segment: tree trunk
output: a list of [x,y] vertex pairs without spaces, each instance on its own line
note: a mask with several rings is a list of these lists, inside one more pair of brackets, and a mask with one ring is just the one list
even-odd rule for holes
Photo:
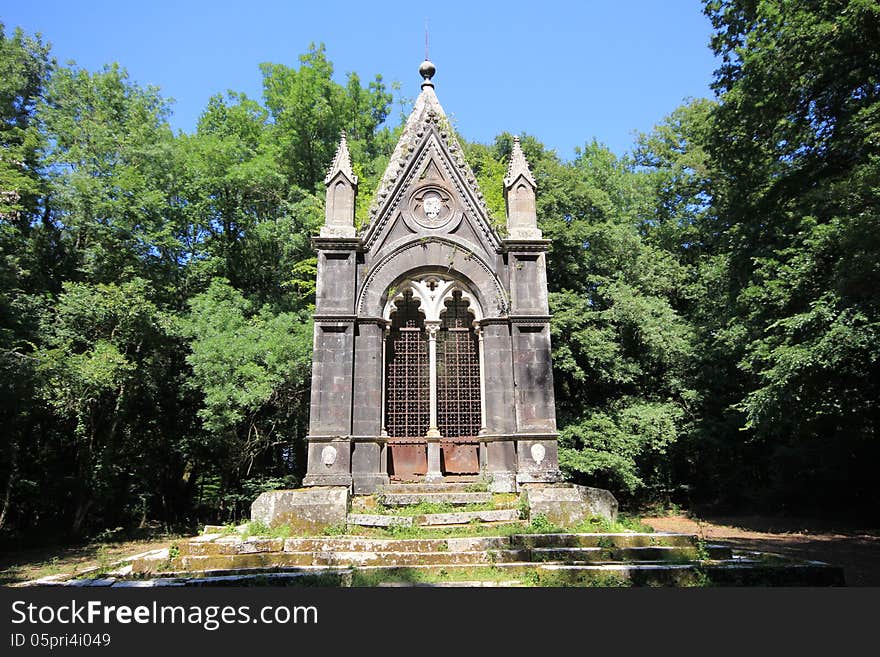
[[19,446],[17,441],[12,441],[10,448],[10,470],[4,494],[2,509],[0,509],[0,531],[4,528],[11,502],[11,495],[17,475],[18,463],[18,452]]

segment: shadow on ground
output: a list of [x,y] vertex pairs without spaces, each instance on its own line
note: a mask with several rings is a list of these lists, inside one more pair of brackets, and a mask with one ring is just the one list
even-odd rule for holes
[[880,586],[880,531],[864,529],[844,529],[825,523],[808,519],[759,516],[713,516],[702,519],[682,516],[642,518],[642,522],[659,531],[692,533],[712,542],[724,543],[738,550],[769,552],[806,560],[816,560],[843,567],[847,586]]
[[64,573],[79,572],[90,567],[108,567],[113,563],[140,552],[166,547],[175,539],[176,535],[161,534],[150,538],[99,542],[68,546],[50,546],[16,549],[5,547],[0,552],[0,586],[7,586],[49,575]]

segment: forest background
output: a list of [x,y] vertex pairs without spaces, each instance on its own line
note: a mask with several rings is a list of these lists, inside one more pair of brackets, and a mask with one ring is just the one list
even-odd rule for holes
[[[108,528],[238,521],[261,490],[297,485],[304,475],[316,261],[309,242],[323,220],[323,177],[342,129],[346,131],[360,185],[356,220],[363,226],[376,186],[399,134],[409,101],[378,75],[366,83],[352,73],[340,84],[324,46],[313,44],[295,65],[262,64],[263,98],[232,92],[212,97],[192,133],[171,131],[169,103],[157,88],[139,85],[116,63],[95,71],[57,63],[43,38],[0,25],[0,530],[5,537],[39,537],[54,531],[86,536]],[[880,3],[872,0],[708,0],[703,7],[715,30],[710,45],[719,59],[711,99],[691,99],[642,135],[622,157],[592,139],[566,162],[533,135],[521,136],[538,184],[538,223],[552,244],[548,264],[561,466],[569,480],[610,489],[629,508],[653,504],[745,511],[878,515],[878,402],[880,395],[880,102]],[[489,144],[462,142],[499,230],[504,231],[502,183],[513,135],[502,132]]]

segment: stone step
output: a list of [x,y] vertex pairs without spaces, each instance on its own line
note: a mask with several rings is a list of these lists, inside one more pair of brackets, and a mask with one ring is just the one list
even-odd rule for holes
[[664,546],[695,547],[698,543],[698,539],[695,535],[656,532],[658,533],[566,533],[544,534],[518,534],[511,537],[512,545],[518,547],[541,548],[595,547],[635,547]]
[[315,551],[325,552],[330,551],[352,552],[357,551],[392,552],[450,552],[483,551],[491,549],[510,549],[509,537],[499,536],[497,537],[462,537],[415,539],[379,539],[355,537],[341,537],[289,538],[285,540],[284,550],[290,552]]
[[227,536],[208,541],[195,539],[184,543],[178,543],[178,555],[185,556],[227,555],[280,552],[284,549],[284,539],[277,538],[254,537],[246,539],[235,536]]
[[[415,552],[331,551],[263,553],[203,556],[181,556],[172,561],[171,568],[194,572],[221,571],[237,569],[264,568],[281,568],[297,566],[366,566],[405,567],[425,565],[482,565],[524,560],[529,557],[526,550],[481,550],[483,551]],[[143,572],[135,562],[133,568],[134,572]]]
[[437,588],[502,588],[519,587],[524,586],[520,580],[459,580],[454,581],[422,582],[411,582],[407,581],[393,582],[385,582],[375,585],[380,588],[405,588],[414,587]]
[[[183,556],[207,556],[281,552],[324,551],[357,551],[410,552],[499,549],[534,549],[538,555],[541,550],[563,550],[560,554],[577,555],[569,550],[590,549],[669,547],[691,548],[695,553],[698,542],[694,536],[683,534],[643,533],[621,534],[516,534],[511,536],[420,539],[387,539],[352,536],[344,537],[294,537],[286,539],[266,537],[243,538],[239,535],[202,535],[178,544],[178,555]],[[467,525],[476,519],[486,523],[505,523],[519,522],[516,509],[497,509],[484,511],[469,511],[419,516],[365,516],[372,521],[385,521],[411,525],[416,521],[425,526]],[[169,559],[168,550],[138,555],[133,558],[148,557],[156,562]],[[729,552],[729,548],[709,546],[710,557],[723,559]]]
[[378,496],[379,500],[383,505],[396,507],[417,505],[423,502],[441,504],[460,505],[488,503],[492,501],[492,494],[488,492],[433,492],[429,493],[384,493]]
[[436,578],[443,583],[460,578],[469,582],[496,583],[517,581],[527,586],[838,586],[844,586],[843,569],[818,562],[793,562],[770,565],[759,562],[731,561],[704,562],[699,568],[691,564],[581,564],[512,562],[494,564],[491,569],[494,577],[478,578],[472,569],[444,565],[368,566],[354,569],[336,566],[306,566],[271,570],[252,568],[213,571],[209,576],[195,577],[174,573],[160,578],[136,580],[117,580],[112,587],[135,586],[252,586],[256,585],[331,586],[358,586],[360,573],[365,575],[366,585],[373,586],[377,579],[388,584],[418,584],[420,580]]
[[428,514],[418,517],[418,525],[423,526],[460,525],[477,521],[487,523],[494,523],[519,521],[519,509],[500,509],[481,511],[468,511],[433,514]]
[[[177,557],[164,560],[143,559],[132,562],[133,572],[159,572],[178,569],[197,572],[249,568],[281,568],[297,566],[389,566],[499,564],[515,561],[551,562],[575,564],[593,562],[684,562],[696,559],[699,555],[695,547],[620,547],[610,548],[594,547],[511,549],[502,537],[492,537],[487,539],[473,538],[383,540],[379,539],[287,539],[284,551],[233,551],[249,549],[247,540],[235,546],[230,543],[204,543],[191,545],[216,546],[218,552],[195,554],[182,551]],[[730,558],[730,549],[718,547],[712,557],[717,558]]]
[[378,493],[429,493],[452,492],[484,492],[488,490],[487,484],[476,482],[445,482],[443,483],[408,483],[390,484],[382,488]]
[[[650,562],[681,562],[697,560],[700,556],[698,548],[694,547],[668,546],[647,546],[645,547],[583,547],[561,548],[532,548],[530,552],[532,561],[577,563],[578,562],[625,562],[629,561]],[[718,546],[708,547],[709,558],[716,559],[730,559],[732,555],[730,548]]]
[[[294,537],[286,539],[258,538],[248,539],[221,538],[212,542],[194,541],[178,545],[178,556],[216,556],[263,553],[294,552],[412,552],[418,553],[444,551],[477,551],[491,549],[507,549],[511,547],[509,537],[476,537],[417,539],[377,539],[361,537]],[[167,561],[169,557],[167,552],[152,560]]]
[[417,516],[400,516],[377,514],[348,514],[347,519],[347,526],[377,527],[413,526]]

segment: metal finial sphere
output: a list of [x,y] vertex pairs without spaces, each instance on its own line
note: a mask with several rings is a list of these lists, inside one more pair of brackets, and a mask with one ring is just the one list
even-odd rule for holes
[[426,80],[431,80],[435,73],[436,69],[433,63],[426,59],[426,60],[422,62],[419,68],[419,72],[422,78]]

